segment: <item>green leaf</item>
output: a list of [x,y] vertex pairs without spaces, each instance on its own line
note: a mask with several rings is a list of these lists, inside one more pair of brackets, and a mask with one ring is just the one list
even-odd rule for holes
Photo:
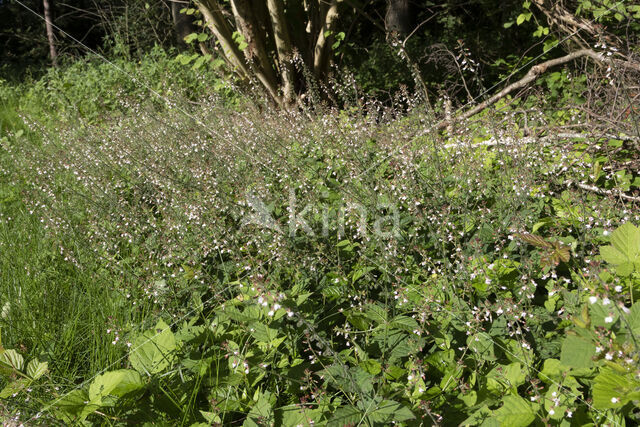
[[538,375],[539,378],[546,383],[558,382],[567,371],[566,367],[561,364],[560,360],[556,359],[545,359],[542,371]]
[[374,375],[378,375],[382,370],[382,368],[381,364],[377,361],[373,359],[370,359],[360,362],[359,366],[363,369],[370,374]]
[[496,360],[495,352],[494,343],[490,335],[484,332],[481,332],[476,334],[468,336],[467,343],[468,347],[481,358],[485,360]]
[[412,333],[420,328],[416,320],[412,318],[407,316],[399,315],[393,319],[390,323],[390,328],[397,328]]
[[575,369],[585,369],[593,367],[593,357],[595,354],[596,347],[593,343],[577,336],[569,335],[565,339],[562,345],[560,361],[564,366]]
[[593,392],[593,404],[595,408],[599,409],[620,408],[631,400],[636,400],[640,399],[640,381],[633,378],[634,372],[624,374],[617,372],[609,367],[604,367],[594,381]]
[[191,43],[200,37],[199,36],[197,33],[191,33],[184,37],[184,41],[187,43]]
[[31,383],[30,379],[22,378],[11,382],[0,391],[0,399],[6,399],[11,397],[19,393]]
[[526,377],[526,373],[522,368],[521,363],[512,363],[508,365],[498,365],[487,374],[487,390],[501,393],[502,392],[509,389],[516,390],[521,385],[525,383]]
[[337,409],[334,413],[332,417],[327,424],[327,427],[342,427],[350,425],[358,425],[362,420],[362,415],[361,411],[357,408],[352,406],[345,406]]
[[45,374],[48,370],[48,362],[39,362],[38,359],[32,359],[27,366],[26,374],[32,379],[35,380],[39,378]]
[[534,409],[531,403],[523,399],[522,397],[510,394],[503,398],[504,405],[494,412],[494,417],[499,421],[501,426],[518,427],[525,427],[531,424],[536,418]]
[[369,417],[375,422],[382,423],[386,425],[391,425],[393,421],[398,422],[415,419],[415,416],[409,408],[395,401],[389,400],[382,400],[373,411],[369,413]]
[[249,325],[249,330],[252,336],[259,342],[265,343],[269,344],[270,343],[277,338],[278,330],[271,328],[264,324],[259,322],[254,322]]
[[65,395],[59,400],[53,402],[53,404],[56,409],[54,413],[57,418],[69,423],[76,421],[83,421],[89,415],[99,408],[99,405],[89,403],[89,399],[88,392],[83,389],[76,389]]
[[24,366],[24,358],[16,351],[12,349],[1,351],[0,356],[0,365],[4,368],[15,369],[13,370],[21,371]]
[[170,328],[164,321],[160,320],[154,329],[146,331],[133,342],[132,349],[129,358],[132,367],[140,373],[150,375],[161,372],[169,366],[173,361],[176,344],[175,338]]
[[103,404],[103,398],[110,396],[121,397],[129,393],[143,388],[144,384],[139,373],[133,370],[127,369],[110,371],[96,377],[91,384],[89,388],[89,399],[92,403]]
[[276,411],[276,415],[281,421],[280,425],[287,426],[304,426],[309,425],[307,414],[296,405],[280,408]]
[[640,229],[628,222],[621,226],[612,233],[610,241],[611,245],[602,247],[600,253],[603,259],[608,263],[614,265],[618,274],[622,276],[628,276],[634,271],[640,271]]
[[271,425],[274,419],[274,413],[271,405],[269,401],[269,393],[258,393],[258,399],[251,409],[242,427],[258,427]]

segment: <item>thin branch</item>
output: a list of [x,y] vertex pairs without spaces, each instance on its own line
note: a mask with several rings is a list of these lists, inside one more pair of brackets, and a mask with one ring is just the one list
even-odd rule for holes
[[640,197],[630,196],[621,192],[612,190],[608,190],[593,186],[577,182],[567,181],[567,186],[571,186],[572,184],[583,190],[596,193],[602,195],[612,196],[618,198],[628,201],[636,202],[640,202]]
[[[609,62],[603,54],[597,53],[589,49],[581,49],[562,57],[549,60],[537,65],[533,66],[522,79],[506,87],[488,99],[458,116],[453,119],[455,121],[463,121],[482,111],[514,91],[522,88],[533,82],[550,68],[559,65],[567,63],[584,56],[590,57],[599,63]],[[436,125],[437,129],[444,129],[450,124],[448,120],[444,120]]]

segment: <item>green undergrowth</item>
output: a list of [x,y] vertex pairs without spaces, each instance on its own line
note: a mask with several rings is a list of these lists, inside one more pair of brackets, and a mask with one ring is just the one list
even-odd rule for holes
[[[58,105],[59,121],[43,116],[34,94],[53,83],[38,83],[11,99],[19,108],[6,108],[0,155],[0,271],[2,402],[9,418],[28,424],[288,425],[621,425],[638,423],[640,311],[640,218],[635,201],[640,186],[634,137],[586,132],[574,137],[559,137],[552,129],[563,118],[541,111],[536,117],[535,139],[524,139],[513,110],[506,103],[447,135],[428,131],[430,120],[418,106],[400,115],[374,103],[365,107],[383,114],[367,115],[355,110],[281,113],[238,102],[233,109],[224,93],[205,99],[183,95],[174,107],[140,99],[144,90],[128,89],[131,98],[118,96],[108,84],[98,91],[105,103],[81,102],[88,89],[52,78],[69,100],[45,99],[42,105]],[[157,87],[170,97],[169,82]]]

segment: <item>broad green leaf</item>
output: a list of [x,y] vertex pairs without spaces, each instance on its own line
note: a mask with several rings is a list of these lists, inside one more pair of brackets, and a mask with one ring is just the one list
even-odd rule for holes
[[94,404],[89,404],[89,399],[88,392],[83,389],[75,389],[58,400],[54,400],[52,403],[55,408],[55,416],[60,419],[68,423],[75,421],[83,421],[89,415],[99,408],[99,406]]
[[328,427],[342,427],[350,425],[358,425],[362,420],[362,415],[361,411],[357,408],[352,406],[345,406],[337,409],[334,413],[332,417],[327,424]]
[[596,347],[593,343],[577,336],[569,335],[565,339],[562,345],[560,361],[565,366],[574,369],[582,369],[591,368],[593,365],[593,358],[595,354]]
[[89,388],[89,400],[94,403],[102,403],[104,397],[109,396],[121,397],[131,392],[141,389],[145,386],[139,373],[133,370],[127,369],[110,371],[96,377],[92,382]]
[[393,421],[398,422],[415,419],[415,416],[409,408],[395,401],[389,400],[383,400],[377,405],[375,409],[368,414],[371,420],[388,425],[392,424]]
[[518,427],[525,427],[531,424],[536,418],[535,413],[536,411],[532,404],[521,397],[516,395],[508,395],[503,398],[504,405],[493,413],[495,419],[499,421],[501,426]]
[[0,353],[0,366],[6,369],[13,369],[19,371],[23,370],[24,364],[24,358],[16,351],[12,349],[8,349]]
[[364,313],[366,317],[375,322],[379,324],[384,324],[387,322],[388,316],[387,310],[383,307],[377,304],[368,304],[365,308]]
[[281,425],[286,426],[306,426],[310,425],[307,416],[300,407],[296,406],[288,406],[276,410],[276,417],[280,419]]
[[392,328],[397,328],[412,333],[420,328],[416,320],[410,317],[401,315],[396,317],[391,321],[390,326]]
[[468,347],[482,359],[487,360],[495,360],[496,358],[495,354],[494,343],[490,335],[484,332],[479,333],[475,334],[468,337],[467,342]]
[[481,406],[466,419],[460,424],[464,426],[484,424],[491,419],[493,411],[486,405]]
[[370,374],[374,375],[378,375],[382,370],[382,367],[380,363],[374,359],[369,359],[361,362],[360,362],[359,366],[363,369]]
[[628,222],[621,226],[612,233],[610,241],[611,245],[602,247],[600,253],[603,259],[608,263],[614,265],[618,274],[622,276],[628,276],[634,271],[640,271],[640,229]]
[[592,325],[596,327],[603,327],[609,329],[618,321],[618,311],[612,302],[607,305],[603,305],[602,301],[598,301],[595,303],[589,305],[589,312]]
[[508,365],[498,365],[487,374],[487,389],[496,392],[502,392],[509,389],[516,390],[521,385],[525,383],[526,377],[526,373],[522,368],[521,363],[512,363]]
[[593,406],[598,409],[619,408],[631,400],[636,400],[640,399],[640,381],[634,379],[634,371],[624,374],[620,373],[609,367],[604,367],[594,381],[593,390]]
[[271,425],[274,421],[274,413],[271,405],[269,401],[269,393],[259,393],[256,402],[251,409],[242,427],[260,427],[266,425]]
[[6,399],[11,397],[19,393],[31,383],[30,379],[22,378],[11,382],[3,388],[0,392],[0,399]]
[[174,335],[170,328],[164,321],[160,320],[155,328],[147,331],[134,340],[129,358],[132,367],[140,373],[149,375],[159,373],[168,367],[173,361],[174,355],[176,348],[176,343]]
[[28,376],[34,380],[38,379],[48,371],[48,362],[39,362],[38,359],[33,359],[28,363],[26,372]]
[[539,373],[538,377],[543,381],[547,383],[553,382],[557,382],[567,370],[566,367],[561,364],[560,360],[556,359],[545,359],[542,371]]
[[270,343],[277,338],[278,330],[271,328],[264,324],[259,322],[254,322],[249,325],[249,330],[251,334],[257,341],[265,343]]

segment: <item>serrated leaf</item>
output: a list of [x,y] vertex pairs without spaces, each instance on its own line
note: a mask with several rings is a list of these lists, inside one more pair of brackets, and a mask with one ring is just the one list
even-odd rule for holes
[[0,366],[5,368],[12,369],[19,371],[23,370],[24,364],[24,360],[23,356],[19,354],[16,350],[10,349],[3,351],[0,355]]
[[634,372],[630,372],[626,374],[619,373],[609,367],[604,367],[594,381],[593,390],[593,404],[595,408],[600,409],[618,408],[621,407],[631,400],[638,399],[640,394],[640,381],[633,378]]
[[150,375],[161,372],[171,364],[175,355],[176,343],[174,335],[170,328],[164,321],[160,320],[157,324],[155,328],[147,331],[134,340],[129,358],[132,367],[140,373]]
[[467,343],[468,347],[481,358],[485,360],[496,360],[495,352],[494,343],[490,335],[484,332],[481,332],[476,334],[468,336]]
[[139,373],[133,370],[127,369],[110,371],[96,377],[92,382],[89,388],[89,400],[94,403],[102,403],[105,397],[110,396],[121,397],[127,394],[140,389],[145,386]]
[[593,367],[593,357],[595,354],[596,347],[593,343],[577,336],[569,335],[565,339],[562,345],[560,361],[565,366],[574,369],[587,369]]
[[377,361],[373,359],[370,359],[360,362],[359,366],[363,369],[368,373],[373,375],[377,375],[382,371],[382,367],[380,363]]
[[68,423],[82,421],[89,415],[99,408],[99,405],[89,403],[89,399],[88,392],[83,389],[76,389],[65,395],[60,399],[53,402],[55,409],[55,414],[56,418],[63,420]]
[[409,408],[395,401],[389,400],[382,400],[370,414],[369,412],[369,416],[372,421],[389,425],[393,422],[400,422],[408,420],[415,419],[415,416]]
[[28,363],[26,372],[28,376],[34,380],[38,379],[45,374],[48,370],[48,362],[39,362],[38,359],[33,359]]
[[530,244],[539,248],[552,249],[553,245],[545,240],[541,236],[525,233],[520,234],[516,234],[517,237],[525,242]]
[[249,330],[251,334],[257,341],[265,343],[270,343],[277,338],[278,330],[271,328],[264,324],[259,322],[254,322],[249,325]]
[[345,406],[337,409],[334,413],[332,417],[327,424],[327,427],[342,427],[350,425],[358,425],[362,420],[362,415],[361,411],[357,408],[352,406]]
[[408,332],[413,332],[420,329],[420,328],[416,320],[412,318],[407,316],[399,315],[394,318],[390,323],[390,328],[396,328],[401,329]]
[[536,418],[535,414],[536,410],[531,403],[516,395],[509,394],[503,398],[504,405],[494,412],[494,416],[501,426],[518,427],[525,427],[531,424]]
[[640,229],[629,222],[627,222],[614,231],[611,236],[610,241],[611,245],[602,247],[600,253],[603,259],[608,263],[614,265],[618,274],[622,276],[628,276],[634,271],[640,271]]
[[269,401],[268,393],[264,393],[258,392],[258,397],[256,402],[251,409],[242,427],[259,427],[272,424],[274,420],[274,413],[271,405]]

